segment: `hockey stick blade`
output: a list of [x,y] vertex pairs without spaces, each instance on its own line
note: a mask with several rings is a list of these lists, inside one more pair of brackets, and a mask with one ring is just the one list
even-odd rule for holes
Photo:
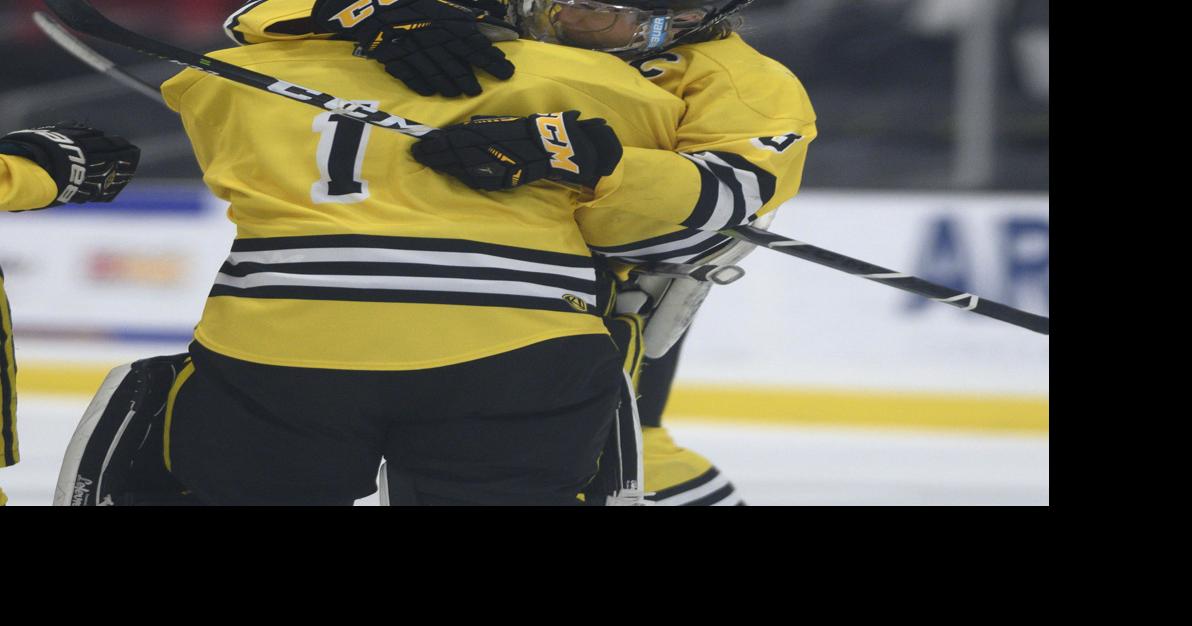
[[251,87],[279,95],[320,109],[334,112],[372,125],[390,129],[411,136],[420,137],[435,129],[407,119],[381,111],[369,110],[358,104],[327,94],[163,43],[128,30],[109,20],[85,0],[44,0],[52,12],[68,26],[78,31],[146,54],[218,76]]
[[1034,314],[968,293],[939,285],[914,276],[897,272],[783,236],[750,226],[742,226],[719,231],[724,235],[786,254],[947,304],[981,315],[1049,336],[1049,318]]
[[56,22],[46,13],[38,11],[32,15],[35,25],[55,43],[65,51],[97,71],[108,76],[127,87],[161,104],[166,104],[157,87],[124,71],[114,63],[84,43]]

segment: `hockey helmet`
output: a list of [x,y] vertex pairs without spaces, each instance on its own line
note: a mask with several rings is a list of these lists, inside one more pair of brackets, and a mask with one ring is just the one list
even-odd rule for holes
[[608,52],[628,57],[655,52],[691,39],[698,33],[706,32],[753,1],[751,0],[618,0],[614,3],[591,0],[517,0],[517,17],[525,36],[541,41]]

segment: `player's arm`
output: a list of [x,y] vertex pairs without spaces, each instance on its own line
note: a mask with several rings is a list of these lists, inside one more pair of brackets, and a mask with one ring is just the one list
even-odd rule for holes
[[492,45],[492,40],[517,39],[516,30],[502,21],[506,7],[496,0],[257,0],[247,4],[231,15],[225,23],[225,30],[232,39],[241,44],[311,38],[336,38],[356,41],[360,52],[384,65],[387,72],[421,95],[478,95],[481,91],[473,68],[480,69],[499,79],[508,79],[515,70],[502,51]]
[[4,154],[0,154],[0,211],[17,211],[34,209],[47,206],[54,201],[58,193],[56,184],[47,171],[29,158]]
[[313,38],[331,38],[332,32],[316,32],[311,17],[315,0],[251,0],[230,15],[223,24],[226,34],[238,44],[253,44],[271,41],[282,41]]
[[[678,132],[674,151],[626,147],[620,168],[600,182],[594,197],[581,212],[581,219],[600,224],[588,241],[598,253],[641,261],[689,262],[701,252],[726,243],[715,231],[753,222],[796,195],[800,187],[808,146],[816,134],[814,111],[802,86],[786,69],[776,65],[763,72],[731,76],[725,71],[687,72],[678,92],[689,107]],[[623,213],[631,213],[645,220],[636,225]],[[757,93],[746,93],[746,81],[753,82]]]
[[[746,69],[730,74],[714,59],[690,49],[682,55],[670,53],[640,65],[639,69],[663,88],[682,97],[689,107],[679,130],[677,151],[627,149],[619,171],[601,181],[603,194],[576,214],[582,231],[595,252],[607,258],[638,263],[735,264],[753,248],[718,234],[714,229],[746,223],[765,228],[772,219],[774,209],[798,193],[809,142],[815,137],[814,114],[804,89],[789,71],[755,52],[739,41],[702,44],[747,57],[733,66]],[[712,283],[652,275],[647,271],[630,276],[624,263],[612,263],[618,269],[616,311],[637,313],[644,319],[644,348],[648,358],[658,359],[667,354],[685,332]],[[690,228],[675,227],[680,219]]]
[[45,208],[64,203],[108,202],[115,198],[131,179],[138,164],[140,151],[123,138],[74,123],[65,122],[54,125],[16,131],[0,137],[0,210],[15,211]]

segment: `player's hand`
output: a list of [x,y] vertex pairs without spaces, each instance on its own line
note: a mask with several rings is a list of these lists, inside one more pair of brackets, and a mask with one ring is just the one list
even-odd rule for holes
[[378,2],[363,5],[359,0],[319,0],[314,7],[312,15],[316,31],[342,33],[357,41],[360,53],[383,64],[387,72],[400,80],[420,95],[429,96],[437,93],[450,97],[463,93],[474,96],[482,91],[472,68],[479,68],[501,80],[512,77],[514,67],[501,50],[495,47],[485,33],[500,33],[492,36],[499,40],[518,38],[516,30],[487,12],[445,0],[399,0],[387,6],[379,6]]
[[612,173],[622,157],[622,147],[613,129],[601,118],[579,120],[579,111],[568,111],[563,113],[537,114],[526,117],[473,117],[471,121],[446,127],[423,136],[412,148],[414,158],[419,162],[438,171],[455,176],[472,188],[491,191],[512,188],[545,178],[594,188],[600,178]]
[[46,170],[57,185],[58,195],[50,207],[64,203],[111,202],[131,180],[139,162],[140,150],[123,138],[72,122],[61,122],[53,125],[13,132],[0,138],[0,153],[30,158]]

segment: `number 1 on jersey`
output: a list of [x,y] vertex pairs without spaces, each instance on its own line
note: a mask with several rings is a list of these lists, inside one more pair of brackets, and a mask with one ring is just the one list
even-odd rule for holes
[[[316,116],[312,130],[320,134],[316,157],[321,179],[312,185],[311,196],[314,203],[357,203],[369,198],[368,181],[361,178],[361,171],[364,155],[372,127],[362,122],[340,115],[329,112]],[[370,110],[376,110],[377,102],[358,102]]]

